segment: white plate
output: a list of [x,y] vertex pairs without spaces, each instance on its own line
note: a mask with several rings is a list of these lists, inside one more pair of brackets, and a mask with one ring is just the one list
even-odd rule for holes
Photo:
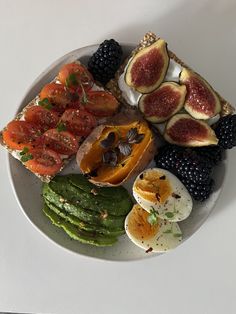
[[[82,244],[80,242],[72,240],[60,229],[52,225],[42,212],[41,181],[29,171],[25,169],[23,165],[16,159],[9,155],[9,162],[10,176],[15,194],[21,208],[31,223],[49,239],[66,249],[81,255],[107,260],[125,261],[142,259],[160,255],[153,253],[147,253],[133,244],[126,235],[120,237],[118,242],[113,247],[100,248]],[[210,198],[203,203],[194,204],[193,211],[188,219],[180,223],[183,234],[184,241],[197,231],[197,230],[205,221],[212,210],[219,196],[225,176],[226,163],[224,161],[215,171],[215,178],[216,184],[215,189]],[[55,62],[44,71],[35,81],[29,89],[19,106],[19,111],[38,94],[44,85],[52,80],[57,74],[62,65],[73,61],[77,59],[86,64],[88,58],[98,48],[97,44],[75,50],[67,54]],[[78,171],[74,162],[66,167],[62,173],[69,173],[72,171]],[[127,55],[135,46],[124,44],[123,47],[124,54]]]

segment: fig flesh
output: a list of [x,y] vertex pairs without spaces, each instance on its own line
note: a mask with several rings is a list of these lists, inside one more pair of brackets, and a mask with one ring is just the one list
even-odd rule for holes
[[217,145],[218,140],[213,130],[206,122],[197,120],[193,118],[187,114],[177,114],[171,118],[168,122],[165,130],[164,137],[169,143],[174,144],[181,146],[192,147],[213,145]]
[[192,116],[197,119],[201,119],[205,120],[213,117],[218,114],[221,110],[221,106],[220,101],[218,97],[213,89],[201,76],[194,72],[188,69],[184,68],[180,75],[180,83],[185,85],[187,89],[187,92],[185,106],[185,110]]
[[174,82],[166,82],[161,84],[158,88],[151,93],[147,94],[141,96],[139,100],[139,109],[144,115],[147,120],[153,123],[160,123],[165,121],[175,114],[183,107],[185,99],[186,93],[186,89],[185,85],[180,85]]
[[134,55],[127,67],[125,75],[125,81],[127,85],[133,88],[137,91],[141,93],[149,93],[156,89],[163,81],[167,71],[169,63],[169,59],[166,42],[162,39],[158,39],[157,41],[148,47],[144,48]]

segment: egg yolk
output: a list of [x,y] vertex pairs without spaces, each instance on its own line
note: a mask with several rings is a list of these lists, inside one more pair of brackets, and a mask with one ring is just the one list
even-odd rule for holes
[[163,204],[172,193],[172,189],[170,184],[168,180],[165,175],[164,175],[160,172],[152,170],[150,170],[140,175],[138,180],[136,182],[134,188],[137,193],[142,197],[147,200],[152,202],[157,203],[157,202]]
[[129,215],[129,226],[128,226],[130,234],[133,235],[136,239],[143,240],[147,240],[154,237],[157,233],[159,229],[159,225],[157,224],[151,225],[147,220],[149,213],[142,208],[142,207],[137,204],[133,206],[132,210]]

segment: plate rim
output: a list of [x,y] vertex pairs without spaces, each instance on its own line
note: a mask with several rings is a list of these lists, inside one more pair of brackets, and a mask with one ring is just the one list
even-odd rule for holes
[[[107,262],[139,262],[148,259],[163,255],[163,253],[148,254],[145,256],[140,258],[126,259],[110,259],[104,258],[97,256],[90,256],[80,252],[77,252],[59,243],[53,239],[41,229],[37,224],[33,222],[21,203],[18,196],[17,192],[15,188],[13,175],[11,169],[11,160],[15,158],[8,152],[7,155],[7,172],[10,180],[10,184],[14,195],[20,208],[24,215],[34,228],[38,231],[47,239],[52,243],[58,247],[67,251],[68,252],[80,257]],[[26,90],[18,105],[16,110],[15,115],[25,107],[25,100],[30,92],[36,84],[40,82],[43,77],[51,72],[52,68],[61,64],[64,64],[63,61],[64,60],[82,49],[96,49],[99,47],[99,43],[78,48],[71,51],[58,58],[54,61],[44,70],[37,76]],[[182,246],[183,244],[198,232],[212,213],[223,192],[228,171],[228,162],[227,164],[228,154],[225,150],[225,163],[223,160],[224,166],[224,172],[221,185],[217,197],[214,201],[209,212],[205,215],[203,220],[200,226],[189,236],[182,241],[178,247]],[[132,49],[137,46],[133,43],[127,43],[121,42],[120,45],[128,49]],[[172,249],[166,253],[173,251]]]

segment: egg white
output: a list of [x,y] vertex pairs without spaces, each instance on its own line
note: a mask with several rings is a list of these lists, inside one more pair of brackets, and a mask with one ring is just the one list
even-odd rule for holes
[[[156,212],[157,216],[163,219],[167,220],[171,222],[176,222],[181,221],[187,218],[190,214],[192,210],[193,204],[192,198],[187,190],[180,180],[174,175],[168,171],[160,168],[154,168],[150,169],[147,169],[140,174],[139,175],[134,182],[133,189],[133,195],[138,204],[143,208],[149,212],[154,211]],[[140,180],[140,176],[144,175],[147,171],[157,171],[161,176],[165,176],[169,183],[172,189],[172,193],[169,195],[164,204],[159,203],[158,200],[155,202],[146,199],[135,190],[135,186],[138,180]],[[173,195],[179,196],[179,198],[174,197]]]
[[167,251],[175,248],[181,243],[182,239],[182,233],[180,228],[178,224],[174,222],[170,222],[165,220],[160,219],[159,218],[157,224],[158,222],[159,227],[157,232],[152,238],[148,239],[140,239],[136,237],[132,234],[130,229],[129,226],[129,220],[132,214],[132,210],[127,216],[125,222],[125,230],[127,235],[134,244],[149,252],[159,252],[159,253]]

